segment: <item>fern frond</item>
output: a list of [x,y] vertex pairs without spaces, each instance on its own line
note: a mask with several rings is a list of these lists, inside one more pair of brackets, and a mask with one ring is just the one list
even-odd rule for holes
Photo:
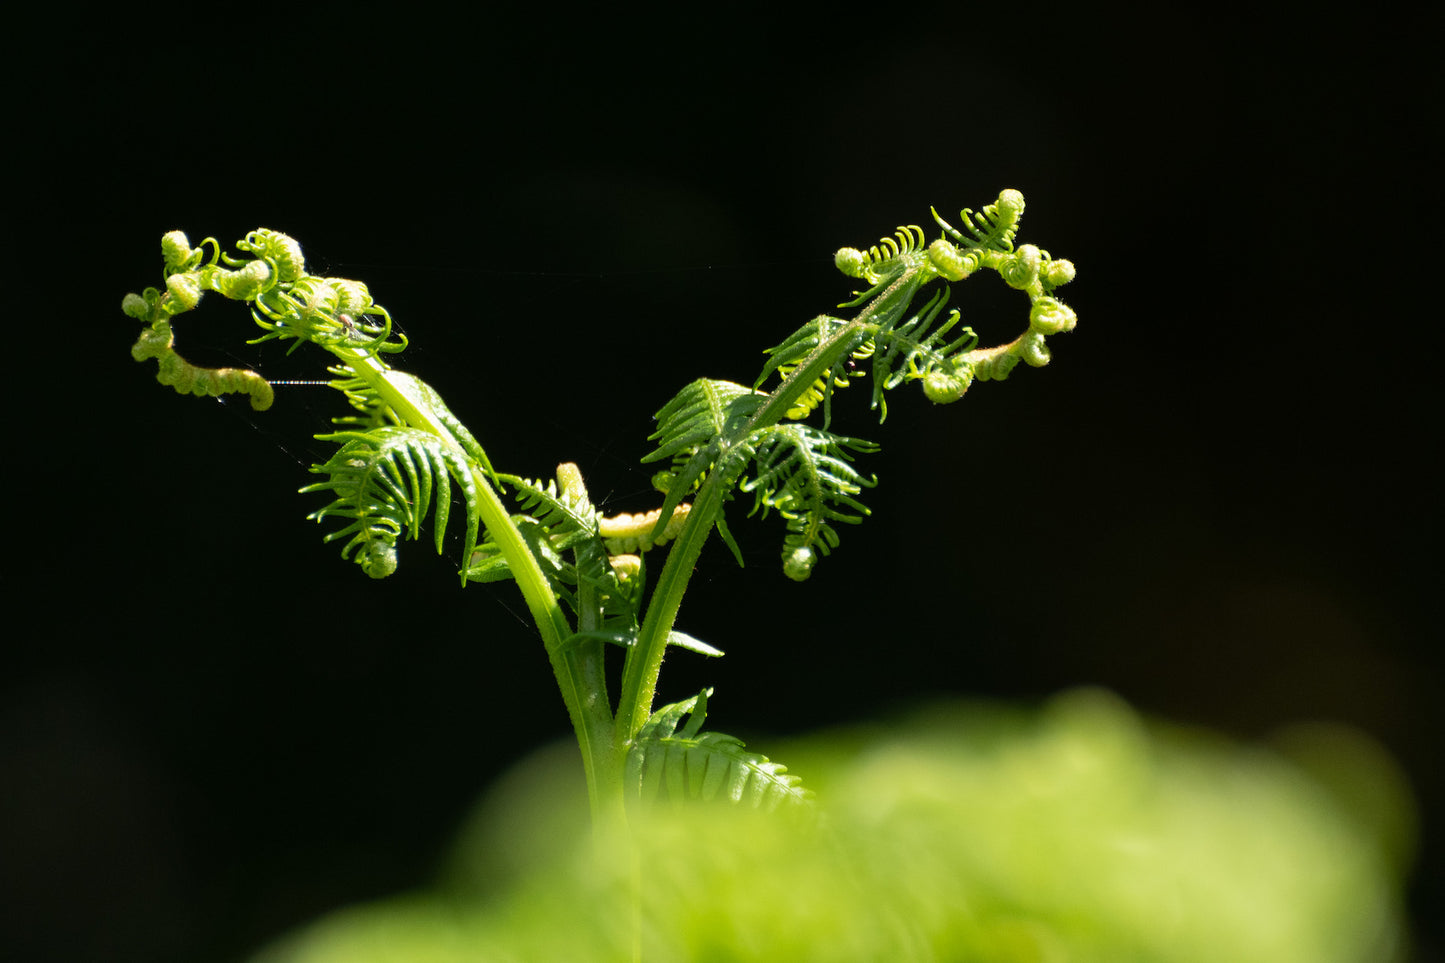
[[401,426],[382,426],[366,431],[345,431],[318,437],[342,445],[327,463],[310,469],[329,478],[301,489],[303,493],[326,491],[336,494],[332,502],[307,517],[319,521],[331,516],[351,520],[346,526],[325,536],[327,542],[351,536],[342,550],[342,558],[353,558],[374,579],[390,575],[397,566],[395,542],[402,535],[418,539],[423,522],[432,515],[435,547],[440,554],[451,507],[451,479],[457,481],[466,505],[463,558],[468,558],[477,542],[479,523],[476,486],[470,463],[457,448],[428,432]]
[[756,496],[752,512],[765,516],[774,509],[787,521],[788,535],[783,542],[784,573],[798,582],[807,579],[818,555],[827,555],[840,541],[832,523],[857,524],[871,511],[855,497],[866,487],[876,486],[876,477],[863,477],[852,465],[850,452],[875,453],[879,446],[866,440],[841,436],[804,424],[784,424],[756,431],[752,441],[756,477],[742,479],[739,488]]
[[[703,450],[717,437],[746,422],[767,398],[767,394],[731,382],[699,378],[685,387],[655,415],[659,425],[648,440],[657,443],[657,448],[642,459],[645,464],[670,458],[688,457],[693,453]],[[685,485],[690,484],[690,478],[673,476]],[[670,492],[676,491],[679,486],[674,484]]]
[[642,459],[643,463],[670,460],[672,464],[665,499],[651,532],[653,541],[665,530],[682,499],[725,457],[736,458],[747,453],[725,451],[727,439],[744,428],[751,417],[768,399],[767,394],[727,381],[700,379],[686,386],[657,413],[658,428],[648,438],[658,446]]
[[[629,793],[637,801],[725,800],[765,810],[807,801],[811,794],[800,786],[798,778],[760,754],[748,752],[740,739],[719,733],[699,731],[706,715],[707,698],[713,690],[709,689],[692,698],[659,709],[639,731],[628,751],[625,776]],[[691,717],[680,733],[676,730],[684,715]]]
[[955,309],[939,324],[935,325],[949,299],[950,289],[946,287],[935,294],[918,313],[897,324],[881,328],[874,339],[875,349],[872,359],[873,391],[870,407],[880,410],[880,422],[886,419],[887,409],[884,393],[906,381],[923,380],[925,396],[936,402],[957,399],[942,397],[944,383],[951,385],[957,380],[955,358],[977,346],[978,337],[971,327],[957,328],[962,317]]
[[[575,599],[568,587],[576,584],[574,571],[554,547],[546,531],[537,520],[526,515],[514,514],[509,519],[520,535],[555,593],[575,609]],[[510,565],[488,532],[467,555],[462,573],[464,580],[481,583],[507,580],[514,577]]]
[[[497,481],[515,491],[521,515],[512,516],[559,597],[576,612],[579,604],[572,589],[583,583],[593,588],[605,615],[623,616],[631,623],[635,614],[634,593],[627,591],[609,561],[599,529],[599,514],[588,497],[575,464],[559,465],[557,477],[544,482],[506,474],[495,475]],[[511,576],[509,567],[494,544],[487,538],[470,553],[465,576],[471,581],[494,581]],[[567,562],[562,553],[571,550],[575,561]]]
[[[846,326],[848,322],[826,315],[820,315],[797,330],[785,341],[764,351],[769,357],[754,383],[755,390],[775,370],[785,381],[795,368],[810,356],[817,347]],[[824,376],[815,380],[786,413],[788,418],[801,419],[806,417],[821,404],[824,411],[824,426],[831,422],[831,401],[834,388],[847,386],[849,379],[860,374],[849,367],[850,360],[862,360],[871,356],[873,348],[865,333],[860,331],[849,348],[850,357],[840,358]]]
[[[824,410],[824,424],[831,422],[831,401],[835,389],[848,387],[851,378],[861,376],[861,373],[849,368],[849,359],[845,359],[835,365],[825,376],[815,379],[795,401],[785,414],[788,419],[801,420],[806,418],[821,405]],[[796,364],[786,364],[778,366],[778,372],[785,381],[797,366]]]
[[555,479],[545,481],[525,479],[514,475],[498,474],[499,481],[515,490],[520,509],[537,520],[547,531],[558,550],[568,549],[599,535],[598,513],[587,497],[585,490],[567,489]]
[[369,381],[357,376],[355,371],[345,365],[335,365],[327,369],[334,379],[329,385],[343,394],[357,414],[331,418],[332,424],[363,431],[384,425],[395,425],[404,423]]
[[842,319],[826,315],[819,315],[802,326],[781,343],[765,350],[768,359],[754,382],[754,389],[758,388],[774,371],[785,365],[794,366],[805,359],[820,345],[849,323]]

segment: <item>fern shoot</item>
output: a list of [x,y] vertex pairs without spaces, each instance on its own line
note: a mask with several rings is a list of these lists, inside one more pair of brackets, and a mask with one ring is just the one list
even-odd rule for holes
[[[399,565],[398,542],[429,535],[438,553],[449,530],[461,530],[460,581],[515,583],[537,628],[582,752],[594,822],[601,827],[625,820],[627,809],[660,798],[716,798],[761,807],[803,804],[809,796],[794,775],[729,736],[703,730],[710,689],[682,702],[653,708],[663,653],[671,645],[716,658],[722,651],[675,629],[676,618],[700,553],[714,530],[742,564],[744,558],[723,514],[739,493],[752,496],[750,515],[781,518],[780,565],[789,578],[804,581],[842,541],[841,527],[860,524],[869,514],[865,494],[878,480],[862,466],[878,445],[829,430],[839,392],[866,398],[884,421],[887,393],[913,381],[935,404],[959,401],[976,382],[1006,379],[1020,363],[1037,368],[1050,362],[1047,338],[1074,329],[1077,318],[1055,292],[1074,277],[1074,266],[1031,244],[1015,244],[1025,203],[1019,191],[1007,190],[980,211],[961,211],[958,229],[934,213],[940,235],[931,240],[919,225],[902,226],[867,249],[843,248],[834,263],[860,286],[836,310],[811,319],[771,347],[752,382],[694,379],[658,410],[646,463],[659,466],[660,504],[652,511],[607,518],[593,503],[579,468],[564,460],[553,479],[530,479],[495,470],[484,447],[427,383],[390,365],[408,344],[361,281],[310,275],[299,242],[279,232],[259,228],[237,243],[234,257],[210,237],[195,246],[178,230],[162,237],[163,284],[123,298],[122,311],[143,325],[131,354],[138,361],[156,360],[158,380],[184,394],[246,394],[257,411],[273,404],[272,386],[257,371],[192,365],[177,345],[175,322],[213,294],[246,304],[260,332],[254,340],[313,345],[330,355],[328,384],[345,399],[333,431],[316,437],[336,449],[301,491],[330,499],[310,513],[367,576],[387,578]],[[1022,332],[1007,343],[985,346],[950,305],[951,285],[993,271],[1030,302]],[[603,655],[608,645],[624,650],[615,697]]]

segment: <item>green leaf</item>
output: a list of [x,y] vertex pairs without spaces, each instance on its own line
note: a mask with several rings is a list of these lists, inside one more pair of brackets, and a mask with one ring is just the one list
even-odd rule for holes
[[458,483],[466,506],[463,558],[469,558],[478,536],[477,492],[471,464],[459,449],[427,431],[401,426],[383,426],[364,431],[343,431],[318,438],[341,443],[341,447],[325,465],[313,466],[312,472],[329,475],[328,479],[302,488],[301,492],[329,491],[336,496],[331,503],[307,516],[318,521],[332,516],[350,520],[348,525],[325,536],[327,542],[350,536],[342,551],[343,558],[353,558],[374,578],[390,575],[396,568],[395,541],[402,535],[418,539],[423,522],[431,515],[436,549],[440,553],[450,514],[453,479]]
[[738,488],[755,494],[753,512],[765,516],[774,509],[787,521],[788,535],[784,541],[785,574],[797,581],[806,579],[818,554],[827,555],[840,541],[832,523],[857,524],[871,512],[856,497],[864,488],[876,485],[876,477],[864,477],[852,467],[850,452],[873,453],[879,446],[866,440],[837,435],[805,424],[788,423],[755,432],[754,455],[755,477],[744,479]]
[[[579,631],[569,638],[569,643],[575,640],[593,639],[628,648],[636,643],[638,630],[634,624],[630,629],[624,628],[603,629]],[[722,657],[724,652],[688,634],[672,630],[668,637],[668,644],[711,657]]]
[[[721,800],[769,811],[785,804],[800,804],[812,796],[800,786],[798,778],[786,772],[786,767],[746,750],[742,740],[720,733],[699,731],[706,714],[709,689],[692,698],[660,708],[639,731],[628,753],[625,777],[630,796],[641,801]],[[676,731],[679,723],[689,713],[692,717],[681,732]]]

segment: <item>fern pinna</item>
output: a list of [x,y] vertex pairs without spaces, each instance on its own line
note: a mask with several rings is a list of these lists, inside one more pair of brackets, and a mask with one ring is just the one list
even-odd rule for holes
[[[158,380],[185,394],[247,393],[257,411],[274,403],[273,387],[255,370],[194,366],[177,350],[172,322],[212,293],[247,303],[264,340],[310,343],[332,354],[330,382],[351,408],[321,440],[338,446],[334,456],[312,469],[322,479],[301,490],[331,498],[310,517],[341,522],[326,536],[371,577],[386,577],[397,567],[396,541],[430,534],[438,553],[449,525],[461,515],[463,581],[516,583],[538,628],[582,750],[593,812],[600,825],[620,819],[627,799],[716,796],[771,805],[806,798],[795,777],[730,737],[701,731],[709,692],[653,711],[662,655],[670,645],[717,657],[721,651],[674,628],[681,600],[704,544],[715,529],[741,563],[744,559],[724,517],[724,506],[739,492],[752,495],[751,514],[783,518],[782,568],[791,579],[804,580],[841,541],[836,525],[858,524],[870,513],[861,496],[877,482],[854,461],[877,450],[875,443],[830,431],[835,393],[871,376],[870,405],[886,418],[886,393],[914,380],[937,404],[959,400],[975,381],[1002,380],[1021,362],[1040,367],[1051,359],[1045,338],[1073,328],[1077,317],[1054,293],[1074,276],[1073,265],[1029,244],[1016,245],[1023,195],[1009,189],[980,211],[963,210],[959,230],[934,213],[941,235],[930,242],[919,226],[904,226],[866,250],[843,248],[834,259],[841,272],[864,285],[840,306],[852,316],[818,315],[772,347],[752,385],[706,379],[691,382],[660,410],[646,463],[660,463],[661,506],[651,511],[607,518],[592,504],[577,466],[564,462],[553,480],[532,480],[494,470],[485,451],[430,385],[387,364],[407,343],[360,281],[308,275],[299,243],[283,234],[259,228],[236,245],[246,257],[227,256],[211,237],[194,246],[177,230],[162,238],[163,286],[125,297],[122,310],[145,325],[131,354],[158,362]],[[985,348],[949,302],[950,286],[987,269],[1029,297],[1028,325],[1013,341]],[[623,649],[620,689],[613,698],[602,652],[609,644]],[[665,557],[653,580],[646,559],[666,545]],[[943,285],[916,305],[922,291],[936,280]]]

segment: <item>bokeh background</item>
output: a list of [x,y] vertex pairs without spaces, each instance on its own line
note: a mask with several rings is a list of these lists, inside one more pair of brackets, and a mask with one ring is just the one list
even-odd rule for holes
[[[881,429],[859,397],[838,396],[837,427],[882,441],[872,516],[800,587],[780,575],[778,522],[732,521],[751,563],[741,572],[718,545],[705,556],[680,626],[730,653],[720,662],[673,654],[662,677],[666,699],[715,685],[712,722],[767,751],[767,740],[946,694],[1031,700],[1081,683],[1109,687],[1142,711],[1252,739],[1301,719],[1349,722],[1385,744],[1407,769],[1424,815],[1411,897],[1418,960],[1442,959],[1445,690],[1435,623],[1438,269],[1422,228],[1440,215],[1437,72],[1414,54],[1413,28],[1368,11],[1226,21],[1218,14],[1007,13],[996,22],[967,10],[624,13],[533,9],[444,15],[375,4],[316,4],[289,13],[147,14],[148,21],[52,23],[11,40],[8,152],[18,166],[5,195],[11,433],[2,474],[10,533],[0,585],[9,613],[0,702],[0,939],[22,960],[233,960],[326,910],[424,882],[477,795],[509,764],[568,730],[543,654],[507,589],[456,586],[453,561],[412,545],[397,576],[377,584],[341,562],[305,515],[320,498],[296,496],[336,402],[324,388],[283,388],[272,412],[173,394],[127,356],[136,326],[119,312],[121,295],[160,281],[159,236],[173,227],[226,244],[262,225],[299,237],[314,270],[363,279],[414,341],[404,364],[434,384],[507,471],[540,476],[573,459],[609,509],[639,511],[653,503],[641,457],[654,410],[691,377],[753,378],[764,349],[850,292],[830,255],[1018,187],[1029,200],[1021,236],[1080,267],[1064,295],[1082,319],[1047,367],[976,387],[953,408],[897,391]],[[217,364],[238,356],[273,377],[317,377],[316,356],[242,353],[246,315],[212,303],[178,328],[182,353]],[[1010,337],[1022,322],[1022,297],[983,277],[953,299],[986,338]]]

